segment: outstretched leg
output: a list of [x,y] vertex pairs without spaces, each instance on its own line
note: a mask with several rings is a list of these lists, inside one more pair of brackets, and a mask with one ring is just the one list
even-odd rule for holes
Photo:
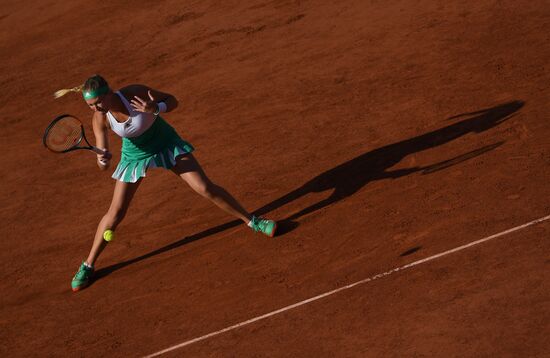
[[88,258],[82,264],[72,281],[72,290],[77,291],[87,286],[93,273],[93,265],[108,243],[103,238],[103,234],[105,230],[109,229],[114,231],[125,215],[132,199],[139,186],[141,179],[134,183],[127,183],[119,181],[116,182],[112,201],[108,211],[101,220],[98,225],[93,243]]
[[207,177],[199,163],[191,153],[183,156],[179,156],[176,160],[176,164],[171,170],[183,179],[195,192],[208,199],[223,210],[231,215],[240,219],[245,223],[249,223],[253,216],[246,211],[234,197],[223,188],[215,184]]
[[212,202],[226,212],[240,219],[255,231],[259,231],[271,237],[275,235],[277,225],[274,221],[256,217],[247,212],[236,199],[223,188],[211,182],[204,172],[200,165],[191,153],[183,156],[179,156],[175,165],[172,170],[186,182],[198,193]]

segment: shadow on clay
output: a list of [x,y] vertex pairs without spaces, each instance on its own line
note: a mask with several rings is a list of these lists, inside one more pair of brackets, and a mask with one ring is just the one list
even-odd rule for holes
[[414,247],[400,254],[399,256],[402,257],[408,256],[413,254],[420,250],[422,247],[420,246],[416,246],[418,247]]
[[[494,107],[474,112],[457,115],[450,118],[470,117],[437,130],[406,140],[395,143],[370,151],[337,166],[317,176],[291,192],[269,203],[255,211],[255,215],[263,215],[299,199],[307,194],[328,191],[332,190],[331,194],[326,198],[295,213],[284,219],[278,221],[277,237],[296,229],[299,224],[296,220],[304,216],[329,206],[354,194],[370,182],[385,179],[394,179],[418,172],[428,174],[448,168],[492,150],[505,143],[501,141],[458,156],[442,162],[423,167],[416,167],[394,170],[388,170],[407,156],[419,152],[442,145],[470,133],[480,133],[496,126],[511,118],[513,114],[524,106],[524,102],[517,100]],[[129,265],[163,253],[242,224],[241,220],[234,220],[192,235],[141,256],[100,269],[96,273],[96,280],[117,270]]]

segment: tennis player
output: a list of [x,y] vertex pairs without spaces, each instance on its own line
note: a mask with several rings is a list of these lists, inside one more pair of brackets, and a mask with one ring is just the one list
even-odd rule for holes
[[173,95],[161,92],[143,85],[130,85],[113,92],[103,77],[94,74],[82,86],[56,91],[55,96],[59,97],[70,92],[81,92],[85,101],[93,112],[92,124],[97,147],[104,149],[106,153],[97,155],[97,164],[103,171],[108,168],[112,157],[109,151],[108,128],[122,138],[121,159],[112,176],[116,181],[113,197],[110,207],[99,223],[90,253],[85,261],[80,266],[72,281],[72,291],[78,291],[88,286],[93,276],[94,264],[126,214],[132,199],[148,169],[153,168],[162,168],[169,169],[184,180],[194,191],[211,201],[223,210],[246,223],[253,230],[274,237],[276,229],[276,222],[252,215],[243,208],[235,198],[224,189],[209,179],[192,153],[194,149],[190,143],[182,139],[172,127],[159,114],[177,109],[178,101]]

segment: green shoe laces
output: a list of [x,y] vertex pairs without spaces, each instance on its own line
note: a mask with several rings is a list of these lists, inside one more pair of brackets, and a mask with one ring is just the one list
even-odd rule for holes
[[73,280],[84,280],[88,278],[88,276],[92,274],[94,268],[88,267],[83,263],[82,263],[78,271],[75,275]]
[[266,233],[266,231],[270,230],[270,226],[272,226],[272,221],[266,219],[254,217],[253,215],[251,227],[255,232],[259,232]]

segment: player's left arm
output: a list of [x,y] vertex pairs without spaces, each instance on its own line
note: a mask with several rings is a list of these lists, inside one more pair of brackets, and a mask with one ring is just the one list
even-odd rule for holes
[[131,104],[134,109],[141,112],[157,113],[157,111],[164,112],[168,112],[172,111],[178,107],[178,100],[171,94],[154,89],[144,85],[133,85],[128,87],[130,93],[132,93]]

